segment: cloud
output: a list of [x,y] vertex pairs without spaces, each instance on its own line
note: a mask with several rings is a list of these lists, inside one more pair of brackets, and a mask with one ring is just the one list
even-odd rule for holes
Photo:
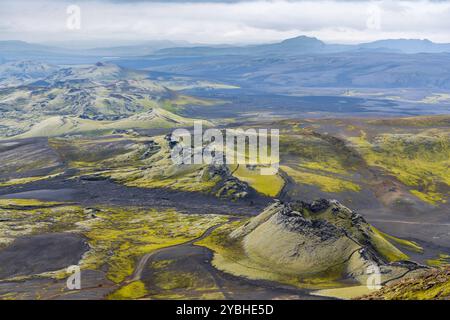
[[[186,1],[176,0],[161,2],[150,0],[136,0],[58,1],[52,0],[24,1],[2,0],[0,4],[0,39],[20,39],[28,41],[103,40],[107,39],[119,41],[130,40],[185,40],[198,43],[257,43],[278,40],[302,34],[318,37],[329,42],[363,42],[386,38],[428,38],[437,42],[450,42],[450,3],[446,1],[419,0],[401,1],[388,0],[370,1],[332,0],[312,1],[262,0],[246,1],[192,0]],[[81,30],[68,30],[66,26],[67,15],[66,9],[69,4],[78,4],[81,9]]]

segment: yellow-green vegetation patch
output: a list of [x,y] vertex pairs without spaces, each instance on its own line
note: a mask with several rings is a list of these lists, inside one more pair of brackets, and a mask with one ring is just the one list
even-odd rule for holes
[[393,284],[382,287],[381,289],[369,295],[361,297],[360,299],[383,300],[447,300],[450,296],[450,267],[443,267],[430,270],[416,277],[409,277]]
[[203,269],[194,269],[190,271],[179,271],[176,260],[158,260],[152,262],[150,266],[152,272],[152,276],[150,281],[152,290],[150,297],[160,299],[208,299],[206,298],[224,299],[224,297],[216,283],[216,279]]
[[26,177],[20,178],[10,179],[6,181],[0,182],[0,187],[2,187],[18,185],[26,184],[38,181],[40,181],[54,178],[60,175],[61,175],[61,173],[57,173],[55,174],[40,176]]
[[351,149],[341,140],[334,137],[313,132],[309,129],[303,129],[295,134],[285,134],[281,136],[280,143],[280,151],[284,165],[281,167],[296,183],[316,186],[325,192],[336,193],[346,191],[352,191],[357,192],[361,189],[359,185],[351,180],[353,176],[363,164],[358,154]]
[[[134,114],[122,119],[107,121],[101,121],[88,119],[84,119],[74,116],[53,116],[47,117],[36,123],[27,131],[14,137],[18,138],[47,137],[55,137],[70,134],[99,134],[110,133],[115,130],[138,129],[167,128],[173,128],[181,126],[188,126],[193,125],[194,119],[189,119],[173,113],[160,107],[147,111]],[[210,124],[206,120],[205,123]]]
[[196,243],[197,245],[204,246],[214,251],[213,266],[220,270],[239,276],[245,277],[250,279],[275,281],[277,282],[304,288],[319,288],[338,287],[342,285],[336,281],[340,276],[342,270],[330,270],[325,273],[315,273],[311,276],[300,276],[294,273],[286,272],[283,266],[268,265],[268,263],[259,263],[248,257],[241,243],[241,239],[234,239],[229,236],[232,231],[248,223],[248,220],[244,220],[230,223],[218,228],[208,237]]
[[66,139],[60,138],[53,138],[49,140],[49,145],[68,163],[70,167],[79,169],[83,172],[89,172],[105,170],[105,169],[112,170],[116,168],[125,168],[142,165],[140,158],[145,151],[149,150],[149,144],[153,139],[128,138],[118,137],[112,138],[108,137],[91,139],[82,137],[84,138],[70,138]]
[[54,202],[42,202],[37,200],[23,199],[0,199],[0,219],[3,221],[0,224],[0,246],[6,246],[19,237],[45,233],[71,231],[77,228],[76,224],[86,217],[81,207],[70,205],[64,205]]
[[435,116],[424,116],[401,118],[395,118],[383,119],[371,120],[366,123],[377,125],[395,126],[422,127],[437,127],[441,126],[446,127],[450,126],[450,115],[437,115]]
[[341,167],[339,163],[334,159],[329,159],[326,161],[322,162],[308,161],[302,162],[298,165],[299,167],[311,170],[321,171],[325,173],[346,174],[347,172],[343,169]]
[[[218,176],[210,178],[205,171],[206,166],[200,165],[190,165],[178,166],[171,163],[164,168],[156,166],[141,172],[136,172],[136,178],[129,182],[125,182],[126,185],[131,186],[135,186],[145,188],[166,188],[185,191],[196,192],[208,192],[220,181],[220,177]],[[120,176],[116,174],[112,174],[112,178],[120,180]]]
[[381,134],[369,140],[365,132],[362,131],[360,136],[348,138],[360,151],[368,165],[379,167],[393,175],[404,184],[411,187],[412,193],[422,200],[431,204],[437,204],[441,202],[446,202],[449,196],[448,189],[450,185],[450,131],[446,130],[437,130],[432,129],[416,134]]
[[209,192],[220,180],[220,176],[210,176],[206,165],[178,165],[173,162],[171,158],[171,151],[167,142],[161,135],[153,139],[155,143],[159,146],[159,150],[148,158],[137,162],[134,166],[124,167],[118,170],[107,171],[102,174],[128,186],[132,186],[146,188],[166,188],[178,190],[197,192]]
[[450,255],[448,254],[439,254],[439,255],[437,258],[433,259],[429,259],[426,261],[429,266],[438,267],[443,266],[450,265]]
[[128,284],[127,284],[114,292],[108,296],[108,299],[113,300],[127,300],[138,299],[143,297],[147,295],[148,293],[143,282],[139,281],[135,281]]
[[20,300],[20,294],[16,293],[8,293],[0,295],[0,300]]
[[401,246],[404,249],[414,252],[419,253],[423,253],[423,248],[419,245],[416,242],[398,238],[388,234],[384,233],[372,226],[372,230],[377,234],[389,241],[395,245]]
[[176,98],[171,100],[164,100],[161,106],[163,109],[176,114],[184,110],[187,105],[195,105],[199,106],[208,107],[216,105],[225,101],[206,99],[202,99],[184,95],[177,94]]
[[161,271],[163,272],[157,272],[154,285],[155,285],[162,289],[166,290],[181,289],[194,288],[196,279],[195,275],[188,272]]
[[350,175],[357,170],[361,164],[358,155],[346,146],[343,141],[331,136],[318,134],[303,128],[298,134],[285,134],[280,137],[280,151],[282,159],[290,159],[294,156],[295,160],[288,160],[290,164],[292,161],[294,165],[304,169],[309,169],[318,174],[335,174],[343,176]]
[[284,185],[284,180],[278,174],[270,175],[262,175],[261,171],[259,166],[249,167],[245,165],[231,165],[231,171],[233,172],[233,176],[240,180],[249,184],[253,188],[261,194],[273,197],[277,196],[281,191]]
[[312,292],[312,295],[342,299],[347,300],[351,299],[372,293],[375,290],[371,290],[368,286],[351,286],[353,287],[348,287],[328,289],[319,290],[314,292]]
[[84,226],[89,228],[84,233],[88,238],[91,249],[84,257],[81,263],[82,267],[96,269],[106,264],[108,268],[107,277],[118,284],[131,275],[139,258],[148,253],[161,248],[186,242],[199,236],[210,227],[227,220],[224,216],[208,215],[197,215],[193,214],[187,215],[179,213],[173,210],[154,210],[134,208],[102,208],[97,217]]
[[44,201],[33,199],[16,199],[13,198],[9,199],[0,199],[0,208],[3,209],[11,209],[25,207],[25,209],[28,207],[36,207],[41,208],[52,207],[63,204],[62,202]]
[[163,135],[153,137],[103,137],[94,139],[80,138],[67,139],[55,138],[51,139],[50,144],[71,167],[79,170],[79,176],[95,176],[99,178],[109,178],[119,183],[129,186],[145,188],[163,188],[193,192],[200,192],[207,193],[212,192],[214,188],[221,180],[222,176],[206,164],[192,165],[178,165],[172,161],[169,143]]
[[433,205],[439,202],[445,203],[447,202],[447,198],[443,198],[443,194],[431,191],[434,187],[430,187],[428,191],[426,193],[418,190],[410,190],[411,194],[415,195],[415,196],[423,201]]
[[194,278],[188,273],[163,272],[157,274],[155,281],[155,284],[162,289],[167,290],[180,289],[184,289],[193,287]]
[[[367,278],[366,269],[377,262],[363,255],[361,249],[365,248],[388,261],[404,260],[408,257],[380,234],[376,233],[362,217],[337,202],[322,200],[309,205],[301,202],[285,204],[277,202],[268,207],[260,214],[253,218],[227,224],[217,229],[208,237],[197,243],[213,250],[215,254],[212,262],[215,267],[228,273],[253,279],[263,279],[305,288],[321,289],[348,286],[340,281],[350,276],[362,284]],[[386,266],[382,276],[386,280],[402,275],[406,269]]]
[[112,138],[92,139],[52,139],[51,145],[56,150],[69,162],[71,166],[82,171],[84,175],[93,174],[109,178],[126,185],[147,188],[167,188],[186,191],[210,191],[221,178],[217,177],[209,177],[204,165],[189,165],[179,166],[173,163],[170,157],[170,149],[166,140],[161,136],[151,138]]
[[326,175],[313,173],[298,169],[298,170],[292,168],[287,166],[281,166],[281,169],[293,179],[296,183],[303,184],[311,185],[319,187],[323,192],[337,193],[347,191],[359,192],[361,189],[359,185],[355,183],[345,179]]
[[183,272],[172,270],[167,271],[161,270],[155,274],[152,285],[158,288],[156,293],[150,296],[159,299],[224,299],[224,297],[219,288],[215,283],[214,279],[209,274],[201,274],[194,272]]
[[[371,228],[373,232],[372,241],[377,251],[389,262],[400,261],[409,259],[409,257],[389,242],[389,240],[396,239],[395,237],[389,236],[381,232],[372,226]],[[416,249],[416,246],[412,243],[408,244],[408,248],[412,248]],[[404,240],[398,239],[399,241],[396,240],[397,244],[400,240],[403,243],[408,243]]]
[[[133,273],[137,261],[144,255],[160,248],[186,242],[198,237],[209,228],[226,220],[225,216],[190,214],[182,214],[172,210],[157,210],[136,208],[100,207],[93,217],[85,209],[79,206],[54,202],[44,202],[36,200],[22,199],[0,199],[0,246],[6,246],[19,237],[37,234],[59,232],[70,232],[82,234],[87,238],[90,249],[83,257],[80,263],[81,268],[95,270],[107,266],[107,277],[117,283],[122,282]],[[59,273],[49,273],[49,276],[59,278]]]

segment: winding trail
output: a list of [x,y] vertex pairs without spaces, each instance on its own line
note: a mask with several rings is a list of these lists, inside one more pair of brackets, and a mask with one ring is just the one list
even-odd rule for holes
[[167,251],[179,246],[190,245],[198,241],[200,241],[209,236],[213,231],[222,226],[232,221],[230,218],[229,220],[210,227],[200,236],[185,242],[161,248],[146,254],[143,256],[141,258],[137,264],[133,273],[130,278],[125,281],[125,283],[141,280],[142,274],[145,267],[148,261],[153,255]]
[[279,168],[279,173],[278,171],[279,176],[283,179],[284,183],[284,184],[282,188],[276,198],[284,202],[288,202],[291,200],[289,195],[289,191],[291,190],[293,184],[292,180],[285,172],[280,169]]
[[[154,261],[163,261],[170,260],[174,263],[169,267],[168,272],[181,272],[190,273],[197,276],[202,282],[198,288],[209,288],[209,293],[221,294],[225,300],[242,300],[255,299],[260,300],[283,299],[293,299],[302,300],[317,299],[317,297],[311,295],[310,290],[293,287],[274,282],[267,280],[254,280],[229,274],[217,269],[210,263],[214,252],[195,243],[211,235],[217,228],[239,219],[238,217],[230,217],[228,220],[210,227],[203,232],[200,236],[185,242],[175,245],[169,246],[156,250],[141,257],[137,264],[133,273],[122,285],[135,281],[142,281],[153,294],[145,296],[144,299],[158,299],[158,294],[167,294],[170,290],[162,289],[153,281],[157,279],[158,271],[155,278],[153,267],[149,266]],[[191,297],[198,298],[202,296],[196,294],[196,283],[189,290],[185,288],[181,288],[181,293]],[[320,299],[331,299],[328,297],[320,297]]]

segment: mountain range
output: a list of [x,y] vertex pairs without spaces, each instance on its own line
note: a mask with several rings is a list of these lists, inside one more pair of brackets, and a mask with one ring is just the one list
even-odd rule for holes
[[429,40],[409,39],[382,40],[373,42],[353,45],[329,44],[313,37],[299,36],[276,43],[242,46],[218,46],[196,45],[166,41],[150,41],[135,45],[115,46],[100,48],[80,48],[52,46],[13,40],[9,41],[0,41],[0,61],[36,59],[51,62],[66,60],[73,62],[98,60],[100,58],[125,57],[153,55],[207,55],[255,55],[268,54],[288,56],[294,55],[345,52],[382,52],[412,54],[423,53],[450,53],[450,44],[434,43]]

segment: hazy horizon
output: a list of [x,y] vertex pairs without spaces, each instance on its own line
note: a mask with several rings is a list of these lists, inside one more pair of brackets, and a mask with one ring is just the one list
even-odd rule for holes
[[[384,39],[428,39],[437,43],[450,43],[449,21],[450,2],[429,0],[415,1],[399,1],[387,0],[381,1],[321,0],[317,1],[301,0],[294,1],[276,0],[233,1],[227,0],[207,0],[171,1],[161,2],[149,0],[131,1],[114,0],[72,1],[41,0],[35,1],[25,0],[19,1],[5,0],[0,3],[0,40],[20,40],[33,43],[84,45],[89,47],[96,43],[105,46],[137,44],[148,41],[161,41],[188,42],[194,44],[223,44],[238,45],[276,42],[302,35],[315,37],[327,43],[350,44],[369,42]],[[80,11],[79,28],[68,28],[67,21],[74,15],[73,6]],[[328,10],[322,10],[325,4]]]

